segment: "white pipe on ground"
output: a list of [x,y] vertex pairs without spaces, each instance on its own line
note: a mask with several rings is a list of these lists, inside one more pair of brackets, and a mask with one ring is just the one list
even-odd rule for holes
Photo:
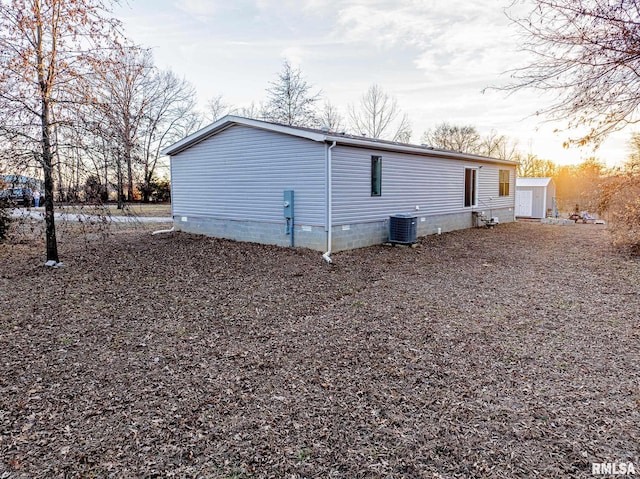
[[170,229],[167,229],[154,231],[150,234],[154,235],[166,233],[170,233],[175,231],[175,227],[171,227]]

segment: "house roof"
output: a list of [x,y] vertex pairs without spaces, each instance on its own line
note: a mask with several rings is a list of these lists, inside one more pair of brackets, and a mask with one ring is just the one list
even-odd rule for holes
[[506,164],[516,166],[517,162],[482,156],[434,148],[426,145],[417,145],[352,135],[346,133],[291,126],[252,119],[231,115],[227,115],[219,120],[186,137],[163,150],[162,154],[171,156],[179,153],[197,144],[234,125],[242,125],[308,139],[313,141],[339,144],[381,150],[450,158],[486,162]]
[[545,187],[549,185],[553,181],[552,178],[532,178],[520,177],[516,179],[516,186],[529,187]]

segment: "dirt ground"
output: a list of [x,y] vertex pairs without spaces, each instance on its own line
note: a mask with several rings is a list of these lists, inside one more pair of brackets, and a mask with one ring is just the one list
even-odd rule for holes
[[63,269],[43,269],[43,244],[24,240],[0,247],[0,478],[500,478],[590,478],[593,462],[632,462],[640,470],[640,263],[609,248],[607,228],[599,225],[554,226],[519,222],[422,238],[418,248],[373,247],[333,255],[334,265],[324,263],[319,252],[231,242],[178,233],[152,236],[144,228],[81,239],[69,233],[60,244]]

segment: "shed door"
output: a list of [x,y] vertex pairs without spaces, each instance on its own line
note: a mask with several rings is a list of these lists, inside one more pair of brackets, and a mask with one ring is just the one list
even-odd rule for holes
[[516,190],[516,208],[515,215],[525,217],[531,217],[533,210],[533,192],[530,190]]

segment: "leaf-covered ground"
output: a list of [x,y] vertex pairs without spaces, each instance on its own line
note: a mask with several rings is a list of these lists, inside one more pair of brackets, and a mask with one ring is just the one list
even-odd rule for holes
[[229,478],[547,478],[591,478],[591,462],[631,462],[640,467],[640,264],[609,249],[606,227],[595,225],[555,226],[521,223],[424,237],[417,248],[372,247],[333,255],[335,265],[324,264],[318,252],[231,242],[184,234],[150,235],[146,230],[121,231],[87,240],[68,235],[60,246],[64,269],[44,270],[41,243],[26,241],[0,246],[0,478],[122,478],[126,477]]

